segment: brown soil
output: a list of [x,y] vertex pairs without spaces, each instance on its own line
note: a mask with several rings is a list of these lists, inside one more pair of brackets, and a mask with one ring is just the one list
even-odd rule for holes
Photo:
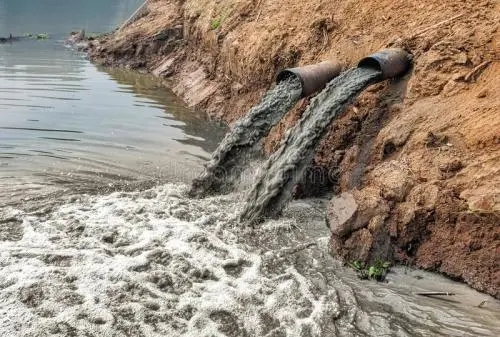
[[[405,78],[372,86],[333,124],[317,152],[315,164],[330,175],[329,186],[340,196],[333,199],[327,219],[332,229],[332,251],[347,260],[389,259],[444,273],[500,298],[500,32],[499,1],[471,1],[337,0],[157,0],[150,2],[149,13],[124,29],[92,43],[89,55],[94,62],[111,66],[123,66],[150,72],[169,79],[175,92],[189,104],[231,123],[243,115],[272,84],[276,72],[285,67],[313,63],[332,57],[351,66],[364,56],[386,46],[403,46],[414,55],[414,68]],[[301,102],[273,131],[264,144],[269,153],[277,147],[284,131],[297,120],[307,102]],[[316,190],[305,186],[301,189],[306,194]]]

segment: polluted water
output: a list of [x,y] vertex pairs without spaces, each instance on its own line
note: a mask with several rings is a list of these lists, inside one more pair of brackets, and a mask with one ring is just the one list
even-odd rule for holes
[[[2,336],[51,336],[218,337],[250,337],[420,336],[498,336],[498,303],[486,295],[471,290],[464,286],[421,271],[409,271],[390,273],[385,284],[357,280],[353,271],[343,267],[328,254],[329,232],[324,223],[325,200],[295,201],[288,205],[280,220],[271,220],[254,229],[239,224],[238,215],[243,205],[241,194],[236,193],[196,200],[186,197],[190,186],[179,184],[165,184],[145,191],[119,192],[103,196],[75,195],[35,212],[23,210],[21,206],[5,208],[0,216],[0,331]],[[439,289],[457,293],[453,302],[416,296],[413,292]],[[432,284],[432,289],[424,288],[425,282]],[[478,308],[484,300],[488,304]]]
[[240,119],[222,141],[211,157],[200,177],[194,179],[189,195],[201,197],[229,191],[239,177],[251,157],[259,148],[259,141],[268,134],[271,129],[296,103],[301,98],[302,88],[300,80],[294,76],[279,83],[264,96],[260,103],[252,108],[247,115]]
[[338,116],[357,95],[368,86],[378,81],[381,77],[382,73],[377,69],[359,67],[350,69],[331,81],[324,90],[313,99],[297,125],[288,131],[281,146],[264,164],[260,169],[254,185],[248,195],[246,204],[241,216],[241,220],[254,223],[266,218],[277,216],[292,196],[292,187],[301,181],[307,168],[311,164],[318,142],[324,135],[330,122]]

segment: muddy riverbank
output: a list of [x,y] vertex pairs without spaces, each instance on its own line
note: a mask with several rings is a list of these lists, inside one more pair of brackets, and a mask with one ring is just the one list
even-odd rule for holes
[[[190,105],[231,123],[246,113],[272,84],[277,71],[286,67],[334,58],[351,65],[364,56],[380,48],[391,45],[404,47],[414,55],[414,69],[402,79],[372,86],[330,127],[316,153],[315,164],[327,178],[310,181],[297,190],[307,197],[325,189],[338,195],[331,203],[327,218],[332,232],[331,246],[336,255],[348,260],[368,261],[382,258],[442,273],[496,297],[500,297],[500,269],[498,263],[500,244],[500,75],[499,5],[497,1],[462,2],[425,0],[411,5],[406,1],[311,1],[201,0],[150,0],[148,14],[120,31],[91,42],[89,55],[94,62],[108,66],[125,67],[153,73],[170,80],[174,91]],[[307,104],[300,102],[271,133],[263,146],[269,154],[276,149],[283,134],[298,118]],[[338,207],[346,211],[339,217]]]

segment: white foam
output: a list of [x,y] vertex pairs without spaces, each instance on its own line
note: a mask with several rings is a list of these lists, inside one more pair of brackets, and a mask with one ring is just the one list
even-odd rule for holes
[[[417,286],[413,277],[395,274],[399,281],[380,284],[359,281],[351,270],[346,270],[328,256],[329,236],[323,222],[324,213],[314,200],[291,203],[281,220],[270,220],[253,230],[237,222],[242,198],[239,194],[196,200],[185,197],[187,186],[170,184],[142,192],[116,193],[106,196],[80,196],[48,212],[30,214],[10,208],[1,210],[0,240],[0,336],[168,336],[293,337],[379,335],[409,336],[413,332],[424,336],[430,330],[452,336],[498,336],[497,301],[489,302],[487,309],[462,305],[458,302],[435,302],[431,299],[414,297],[411,292]],[[430,279],[434,289],[456,287],[456,293],[466,293],[466,286],[449,282],[444,283],[425,273],[424,279]],[[470,297],[479,302],[488,297],[470,290]]]
[[182,197],[187,187],[179,185],[166,185],[141,193],[117,193],[103,197],[82,197],[76,202],[62,205],[46,216],[25,214],[11,209],[9,215],[21,221],[24,234],[20,241],[0,242],[0,329],[3,336],[82,335],[88,333],[104,336],[271,336],[323,336],[325,322],[330,321],[338,309],[329,292],[319,297],[313,294],[307,280],[291,267],[280,276],[267,274],[262,271],[262,263],[266,257],[256,250],[238,242],[239,225],[235,220],[241,205],[231,196],[199,200],[192,200]]

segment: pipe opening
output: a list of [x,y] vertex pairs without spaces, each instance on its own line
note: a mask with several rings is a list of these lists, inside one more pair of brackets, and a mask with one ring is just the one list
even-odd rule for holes
[[375,59],[371,57],[366,57],[359,62],[358,67],[366,68],[370,68],[382,71],[382,68],[378,60]]
[[411,54],[400,48],[387,48],[379,51],[360,60],[357,67],[370,68],[381,71],[383,80],[404,75],[407,72],[411,65]]
[[304,87],[304,82],[302,78],[297,74],[291,70],[287,69],[284,70],[279,72],[276,78],[276,83],[280,83],[291,78],[294,78],[300,80],[302,87]]
[[290,78],[295,78],[299,80],[302,86],[302,97],[307,97],[323,89],[332,79],[340,74],[342,67],[337,61],[325,61],[317,64],[293,68],[285,69],[278,73],[276,80],[277,84]]

